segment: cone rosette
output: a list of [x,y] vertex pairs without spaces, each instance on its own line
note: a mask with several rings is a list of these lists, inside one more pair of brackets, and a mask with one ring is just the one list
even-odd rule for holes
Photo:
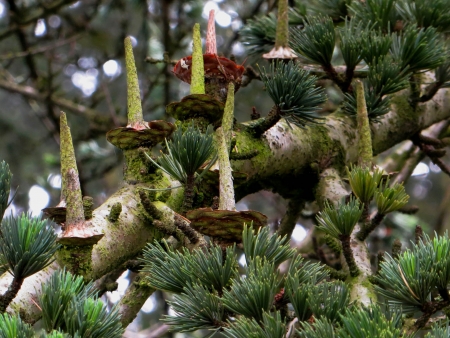
[[[230,82],[234,83],[234,88],[235,92],[239,89],[245,69],[242,65],[238,65],[233,61],[227,58],[217,56],[215,29],[214,10],[211,10],[208,23],[206,47],[206,54],[203,54],[204,74],[206,94],[219,101],[224,102],[226,98],[227,89]],[[181,59],[175,66],[173,72],[179,79],[192,85],[193,60],[193,56],[188,56]]]

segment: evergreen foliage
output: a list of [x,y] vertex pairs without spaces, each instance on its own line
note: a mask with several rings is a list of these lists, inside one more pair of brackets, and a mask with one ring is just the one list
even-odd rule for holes
[[[364,89],[365,98],[368,114],[369,119],[375,122],[379,121],[381,117],[389,112],[390,108],[390,102],[388,97],[381,98],[376,92],[372,91],[368,83],[365,80],[364,85]],[[343,103],[343,108],[344,112],[352,116],[356,116],[357,108],[356,92],[350,93],[352,94],[346,93],[345,95],[345,99]]]
[[408,249],[396,259],[386,254],[379,273],[376,279],[379,284],[376,288],[388,300],[390,305],[396,308],[401,308],[402,313],[411,313],[424,310],[424,305],[431,300],[431,295],[434,290],[448,298],[447,286],[450,281],[450,261],[449,257],[450,249],[450,241],[447,233],[443,236],[437,236],[432,240],[427,236],[410,250]]
[[[148,154],[147,158],[155,165],[167,174],[177,180],[182,184],[186,184],[189,176],[194,176],[196,172],[208,159],[212,158],[210,165],[214,163],[216,158],[213,140],[213,130],[211,126],[207,127],[206,134],[202,134],[201,131],[191,123],[183,134],[181,127],[175,131],[171,140],[166,142],[168,154],[162,154],[158,159],[158,163],[154,161]],[[200,175],[195,179],[197,180],[201,177]],[[207,172],[208,166],[204,172]]]
[[68,333],[75,337],[86,338],[102,338],[106,337],[113,338],[121,338],[124,331],[120,322],[120,318],[117,308],[113,308],[108,311],[107,306],[100,301],[90,298],[85,298],[79,301],[75,300],[71,303],[67,311],[65,312],[64,317]]
[[85,285],[81,276],[75,276],[63,269],[62,271],[54,273],[48,282],[42,285],[42,292],[39,297],[39,303],[42,310],[42,317],[44,326],[47,331],[50,331],[54,329],[63,329],[66,327],[64,317],[65,312],[71,307],[73,302],[80,302],[89,297],[94,298],[96,291],[93,287],[93,283],[91,282]]
[[245,26],[240,32],[244,45],[248,47],[247,50],[250,55],[260,55],[268,52],[272,49],[275,42],[276,30],[276,17],[272,12],[269,15],[254,19],[250,19]]
[[237,262],[233,247],[227,248],[225,259],[222,250],[219,246],[211,247],[207,255],[200,249],[190,252],[186,249],[179,251],[173,251],[166,244],[164,248],[157,241],[152,245],[148,245],[143,254],[144,270],[148,272],[151,277],[147,281],[155,288],[172,292],[179,293],[183,292],[186,285],[198,283],[212,290],[220,291],[229,284],[231,279],[237,276]]
[[357,1],[352,1],[349,7],[351,13],[355,16],[356,20],[359,20],[365,23],[370,23],[374,24],[374,28],[380,29],[385,33],[394,31],[396,23],[399,18],[396,8],[396,0],[368,0],[363,2]]
[[[448,338],[450,335],[450,328],[448,320],[444,321],[440,322],[442,323],[435,323],[432,327],[431,331],[426,335],[425,334],[425,338]],[[443,324],[442,327],[439,325]]]
[[334,25],[332,20],[330,17],[318,16],[306,16],[303,29],[295,28],[291,29],[291,47],[297,55],[312,63],[319,64],[325,67],[331,66],[331,61],[336,42]]
[[[311,235],[313,250],[303,256],[290,246],[290,238],[273,234],[269,225],[257,228],[243,224],[242,243],[218,237],[204,239],[185,248],[182,243],[171,239],[147,244],[137,265],[147,276],[144,285],[173,294],[168,302],[175,314],[164,316],[163,321],[178,333],[209,329],[211,336],[219,332],[227,337],[274,338],[292,337],[387,338],[411,338],[441,311],[447,314],[450,303],[450,240],[448,235],[429,237],[416,230],[416,242],[400,254],[401,244],[392,249],[392,254],[378,255],[378,270],[369,260],[376,249],[364,242],[386,215],[404,209],[409,199],[402,184],[392,184],[379,169],[354,167],[347,169],[351,195],[345,186],[340,186],[337,193],[331,190],[342,182],[340,178],[326,176],[325,169],[334,169],[339,176],[350,161],[357,161],[357,154],[342,148],[365,139],[336,133],[339,124],[350,120],[337,114],[325,128],[315,125],[332,109],[355,117],[358,103],[351,80],[362,77],[368,116],[372,122],[390,123],[382,116],[391,111],[391,96],[405,89],[412,113],[421,113],[420,104],[431,99],[440,88],[450,87],[450,59],[446,42],[450,27],[449,0],[316,0],[312,6],[306,1],[289,1],[290,40],[289,45],[298,57],[295,61],[274,61],[258,74],[223,57],[206,56],[208,94],[230,82],[238,89],[260,79],[275,106],[267,118],[259,119],[255,107],[252,124],[236,124],[233,133],[246,133],[245,138],[232,140],[232,149],[251,147],[252,157],[271,155],[284,145],[263,134],[283,117],[289,126],[314,125],[303,132],[301,145],[292,142],[292,151],[303,151],[303,141],[318,142],[313,127],[323,134],[324,147],[310,146],[317,149],[317,159],[304,152],[314,173],[305,165],[298,170],[294,165],[284,172],[277,167],[265,177],[253,176],[236,196],[264,187],[276,188],[266,182],[280,175],[284,184],[293,178],[304,177],[319,181],[304,185],[326,200],[320,211],[314,210],[316,218],[315,230],[323,231]],[[123,329],[118,306],[110,309],[98,299],[92,282],[85,284],[82,278],[63,270],[55,273],[42,286],[37,305],[42,311],[43,332],[36,333],[39,337],[68,338],[122,337]],[[60,246],[56,242],[57,236],[48,222],[26,215],[2,218],[10,200],[11,171],[3,160],[0,165],[0,275],[7,272],[14,276],[13,284],[0,297],[0,312],[6,309],[17,294],[24,279],[47,267],[53,261]],[[192,123],[177,129],[171,140],[165,140],[166,150],[156,161],[146,155],[155,166],[185,186],[185,200],[180,213],[191,209],[195,195],[202,207],[209,207],[218,189],[194,194],[194,186],[203,176],[197,173],[202,167],[207,173],[217,158],[212,125],[204,133]],[[259,55],[273,48],[277,27],[276,15],[270,13],[264,17],[248,20],[240,33],[250,54]],[[0,313],[0,338],[35,337],[34,329],[19,317]],[[312,195],[288,191],[283,197],[292,198],[286,217],[280,224],[280,231],[300,213],[293,204],[298,201],[310,200]],[[429,147],[440,152],[445,142],[421,136],[419,127],[406,136],[421,140],[420,150],[429,155]],[[113,268],[119,270],[126,259],[139,257],[142,241],[129,258],[125,255],[100,272],[107,277]],[[426,337],[449,337],[449,320],[434,325]],[[185,80],[191,79],[190,57],[179,60],[176,75]],[[126,182],[140,188],[159,179],[152,171],[141,181],[135,177]],[[160,210],[159,222],[183,219],[176,207],[167,214]],[[253,161],[244,149],[245,164],[234,169],[268,165],[262,161]],[[126,149],[127,165],[133,166],[139,154],[137,149]],[[422,84],[420,73],[435,71],[436,82]],[[325,107],[327,89],[331,93],[338,89],[336,100]],[[186,234],[189,220],[170,223]],[[208,26],[208,46],[215,46],[214,29]],[[120,222],[108,222],[105,232],[118,229]],[[415,127],[420,115],[413,115],[408,126]],[[135,97],[129,101],[140,102],[139,90],[136,85]],[[325,196],[321,190],[323,182],[332,194]],[[346,194],[346,201],[336,205],[337,197]],[[164,207],[169,196],[156,197]],[[263,137],[270,148],[257,147]],[[237,258],[241,253],[246,260],[241,268]],[[141,198],[142,205],[149,205],[151,198]],[[382,150],[375,142],[383,142],[374,138],[374,151]],[[165,54],[164,59],[150,62],[170,62]],[[353,233],[359,221],[360,233]],[[69,248],[73,259],[77,249]],[[409,316],[412,326],[402,320]],[[256,142],[243,145],[247,138]],[[306,257],[315,259],[320,262],[306,261]],[[333,250],[324,252],[325,244]],[[275,160],[284,161],[283,154]],[[385,300],[386,308],[379,305]]]
[[238,318],[231,326],[225,329],[225,336],[231,338],[240,338],[244,337],[255,338],[281,338],[285,337],[286,329],[284,321],[282,319],[279,310],[272,315],[265,312],[263,314],[263,319],[261,324],[254,319],[250,319],[243,317]]
[[249,318],[253,318],[260,323],[263,319],[263,314],[271,309],[275,296],[279,290],[279,276],[275,269],[274,264],[269,262],[265,259],[258,256],[248,265],[248,273],[246,277],[241,277],[232,284],[230,291],[224,289],[223,303],[227,309],[235,313],[243,315]]
[[369,65],[376,63],[379,58],[385,56],[389,53],[392,43],[392,34],[383,34],[380,29],[374,29],[369,26],[363,31],[358,33],[362,35],[362,42],[360,46],[362,55],[365,62]]
[[374,197],[379,213],[386,214],[397,210],[405,206],[409,199],[409,197],[406,193],[403,184],[396,184],[390,187],[389,184],[389,179],[386,179],[380,186],[379,190],[375,192],[375,196]]
[[54,259],[53,255],[58,250],[59,246],[56,242],[56,235],[52,227],[49,226],[47,221],[42,220],[39,218],[34,218],[27,214],[23,214],[16,217],[8,217],[3,220],[0,230],[0,256],[4,257],[0,261],[5,261],[8,266],[8,271],[15,277],[19,279],[25,278],[41,270],[50,264]]
[[386,314],[382,312],[379,306],[371,305],[372,306],[348,310],[346,312],[342,317],[342,329],[339,333],[339,337],[346,338],[386,337],[393,338],[407,338],[409,335],[404,335],[401,329],[402,322],[401,313],[397,311],[391,315],[388,313]]
[[427,28],[432,26],[441,32],[448,32],[450,28],[450,14],[448,11],[448,6],[449,4],[447,0],[435,0],[431,3],[426,0],[400,0],[397,4],[397,9],[402,18],[406,21],[415,23],[419,27]]
[[[364,83],[365,91],[365,96],[369,119],[374,121],[378,121],[380,117],[388,112],[390,108],[390,101],[388,95],[392,94],[406,88],[409,84],[408,80],[411,74],[407,65],[404,69],[389,55],[382,55],[368,51],[367,57],[372,60],[370,66],[367,79]],[[356,93],[345,93],[344,110],[350,115],[355,116],[357,108],[356,99]],[[373,46],[375,49],[385,47],[383,46]],[[383,39],[378,41],[382,43]]]
[[314,288],[313,287],[309,298],[308,299],[308,304],[312,311],[315,318],[325,318],[333,322],[341,321],[340,314],[342,313],[342,309],[346,308],[349,304],[350,300],[350,294],[347,285],[341,281],[335,281],[331,282],[327,282],[319,284]]
[[23,322],[20,318],[15,316],[11,316],[5,313],[0,315],[0,338],[30,338],[34,337],[34,332],[30,325]]
[[302,324],[304,329],[301,332],[297,331],[298,335],[302,338],[311,338],[322,337],[333,338],[338,337],[335,332],[335,330],[332,322],[326,318],[321,318],[314,321],[314,326],[306,322]]
[[168,303],[172,306],[175,313],[175,316],[167,316],[162,320],[172,326],[173,330],[182,332],[189,331],[193,331],[199,329],[217,330],[223,326],[224,314],[224,308],[216,294],[201,285],[192,285],[188,284],[184,289],[182,294],[174,295],[174,300]]
[[400,35],[394,35],[391,50],[393,56],[400,64],[402,70],[408,69],[410,72],[417,73],[434,69],[444,62],[444,46],[443,41],[435,28],[431,27],[418,30],[416,26],[410,25]]
[[257,257],[265,258],[268,261],[273,263],[275,267],[286,260],[292,258],[295,254],[295,250],[288,246],[289,241],[286,236],[282,238],[279,236],[271,235],[268,228],[259,228],[256,234],[252,227],[245,227],[243,231],[243,244],[246,261],[248,266]]
[[383,175],[382,171],[378,168],[371,172],[370,168],[363,168],[355,166],[350,169],[346,168],[349,180],[349,183],[354,194],[358,198],[361,203],[366,204],[370,203],[381,181]]
[[363,54],[361,49],[362,41],[364,34],[360,34],[361,31],[364,31],[362,22],[355,22],[355,20],[346,20],[344,26],[338,30],[340,38],[340,47],[343,58],[348,70],[349,69],[354,69],[361,62],[363,58]]
[[322,211],[318,213],[317,220],[319,226],[317,228],[336,238],[340,238],[342,236],[349,236],[353,230],[354,227],[362,215],[363,207],[357,199],[351,198],[349,202],[335,207],[331,206],[327,201],[325,208]]
[[319,0],[314,3],[310,4],[312,10],[315,15],[320,14],[324,14],[329,16],[333,18],[333,21],[339,21],[348,16],[348,5],[352,0]]
[[317,77],[311,75],[306,71],[303,70],[292,62],[287,63],[277,62],[270,65],[268,73],[263,66],[261,70],[261,77],[266,87],[267,92],[280,110],[281,113],[288,123],[292,123],[299,126],[303,126],[309,123],[314,123],[321,119],[316,113],[320,108],[320,105],[326,101],[326,97],[324,89],[316,86]]

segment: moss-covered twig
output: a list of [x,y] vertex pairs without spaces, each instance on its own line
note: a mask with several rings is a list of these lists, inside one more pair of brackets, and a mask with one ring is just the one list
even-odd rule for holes
[[136,317],[138,313],[148,298],[152,295],[155,290],[154,288],[150,287],[146,281],[145,274],[144,272],[139,272],[134,279],[126,291],[124,296],[120,299],[119,305],[120,319],[123,327],[127,327]]
[[415,232],[415,243],[418,245],[424,239],[424,235],[422,227],[420,225],[416,225]]
[[392,245],[392,257],[397,260],[401,252],[402,246],[402,244],[400,240],[399,239],[395,239]]
[[422,102],[426,102],[432,99],[440,88],[441,88],[443,84],[439,82],[434,82],[426,87],[425,90],[424,94],[420,97],[419,102],[424,103]]
[[5,312],[10,303],[12,302],[17,295],[19,291],[20,290],[24,280],[24,278],[18,278],[14,277],[7,291],[2,295],[0,295],[0,314]]
[[298,219],[305,204],[305,202],[300,200],[294,199],[290,199],[288,203],[286,212],[281,221],[278,231],[277,231],[279,236],[286,236],[290,237],[296,225]]
[[364,241],[371,232],[381,223],[385,216],[385,215],[382,214],[377,212],[373,218],[370,221],[363,224],[360,231],[357,234],[357,238],[362,241]]
[[148,215],[154,219],[160,219],[162,215],[161,211],[156,208],[147,195],[144,191],[140,190],[139,193],[140,198],[143,206]]
[[346,235],[342,235],[339,239],[340,239],[342,246],[342,251],[345,259],[349,268],[350,276],[354,277],[358,276],[360,272],[358,267],[356,264],[352,250],[350,244],[350,236]]
[[261,136],[264,132],[268,130],[276,124],[281,118],[281,112],[278,106],[274,105],[276,106],[273,106],[267,117],[261,118],[253,121],[248,124],[246,129],[256,138]]
[[243,153],[231,152],[229,158],[230,156],[230,160],[247,160],[251,159],[259,154],[259,151],[256,149]]
[[188,238],[191,243],[195,245],[199,243],[203,236],[196,231],[196,230],[189,226],[185,219],[177,215],[175,215],[174,223],[177,228]]
[[327,233],[324,237],[325,242],[327,245],[335,254],[340,255],[342,252],[342,246],[340,242],[340,241],[333,237],[328,234]]
[[326,269],[330,275],[331,278],[344,281],[347,279],[348,275],[345,271],[339,270],[337,270],[329,266],[325,266]]

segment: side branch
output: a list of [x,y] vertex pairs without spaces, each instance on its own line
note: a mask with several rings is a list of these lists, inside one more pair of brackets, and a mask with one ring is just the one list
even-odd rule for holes
[[[4,89],[12,93],[16,93],[28,98],[43,102],[51,101],[52,102],[63,110],[66,110],[78,115],[86,117],[91,122],[102,128],[101,130],[107,131],[114,126],[110,117],[90,108],[63,98],[53,95],[48,95],[48,93],[44,93],[38,92],[34,87],[19,85],[10,81],[0,79],[0,88]],[[125,124],[125,121],[121,121],[121,123]]]

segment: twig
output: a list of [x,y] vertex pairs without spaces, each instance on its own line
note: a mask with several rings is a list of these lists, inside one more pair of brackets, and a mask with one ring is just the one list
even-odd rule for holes
[[85,34],[81,33],[73,36],[69,38],[62,40],[57,40],[56,43],[43,46],[35,48],[31,48],[27,50],[21,52],[13,53],[9,53],[0,55],[0,60],[7,60],[34,55],[46,52],[60,47],[73,42],[79,39],[85,35]]
[[[0,87],[10,92],[20,94],[24,97],[44,102],[49,99],[56,105],[63,109],[87,118],[94,123],[102,130],[107,131],[112,127],[110,118],[105,116],[98,111],[92,109],[80,104],[75,103],[70,100],[53,95],[49,97],[48,93],[41,93],[31,86],[27,86],[19,85],[10,81],[0,79]],[[120,121],[120,124],[126,125],[126,121]]]
[[343,254],[347,263],[349,270],[351,276],[354,277],[358,276],[360,272],[357,265],[356,264],[352,250],[350,244],[350,236],[346,235],[342,235],[339,239],[340,239],[342,246]]
[[371,219],[371,221],[367,223],[363,224],[360,231],[356,235],[359,240],[364,241],[367,237],[382,221],[384,218],[386,216],[377,212]]
[[437,92],[441,87],[444,84],[440,82],[435,82],[433,83],[432,83],[425,88],[425,93],[420,97],[419,102],[424,103],[422,102],[426,102],[432,99]]
[[125,294],[120,301],[118,306],[119,306],[120,319],[123,327],[127,327],[135,318],[142,307],[147,300],[153,293],[155,290],[154,288],[150,287],[146,281],[147,274],[140,272],[136,276],[126,291]]
[[267,117],[261,118],[257,120],[250,122],[246,127],[247,131],[248,131],[254,135],[254,137],[260,137],[264,132],[268,130],[278,122],[281,118],[281,112],[278,106],[274,105],[276,106],[273,106]]
[[296,225],[297,220],[299,217],[304,206],[305,202],[295,199],[290,199],[287,208],[286,212],[281,221],[278,231],[277,231],[279,236],[286,236],[290,237]]
[[172,60],[165,58],[161,59],[157,59],[152,57],[146,57],[145,60],[145,62],[152,64],[164,63],[165,64],[176,65],[178,61],[179,60]]

